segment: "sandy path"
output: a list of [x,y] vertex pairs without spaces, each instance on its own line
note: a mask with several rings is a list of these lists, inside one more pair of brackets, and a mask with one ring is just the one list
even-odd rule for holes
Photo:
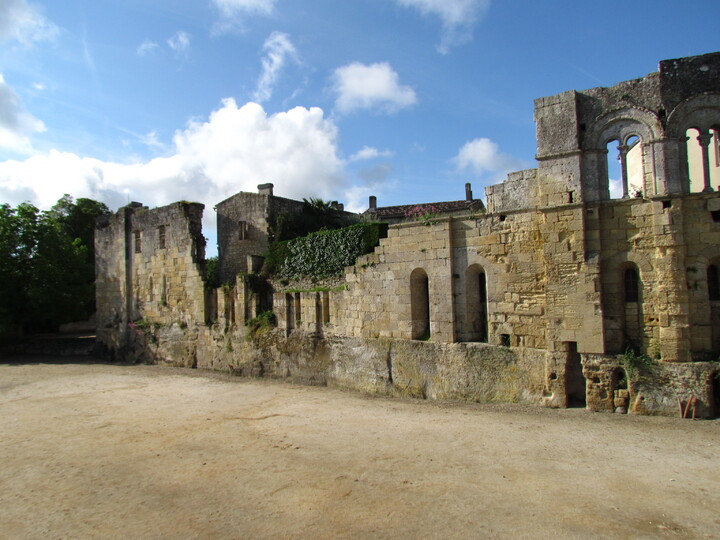
[[596,414],[579,410],[553,411],[535,407],[463,405],[367,397],[326,388],[301,387],[170,368],[92,364],[0,364],[0,535],[5,538],[511,538],[720,538],[720,422]]

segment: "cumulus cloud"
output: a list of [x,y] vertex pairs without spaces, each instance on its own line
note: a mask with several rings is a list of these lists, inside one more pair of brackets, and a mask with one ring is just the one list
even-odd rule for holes
[[177,53],[182,55],[187,53],[189,49],[190,43],[190,36],[187,32],[183,31],[178,31],[170,38],[167,41],[168,46],[172,49]]
[[0,148],[19,154],[29,154],[32,150],[30,136],[34,133],[46,131],[45,124],[26,112],[19,97],[12,87],[6,83],[2,74],[0,74]]
[[276,0],[211,0],[219,12],[220,20],[215,24],[214,31],[220,33],[242,28],[242,19],[246,16],[255,15],[268,16],[272,14]]
[[158,48],[158,43],[148,39],[146,39],[137,47],[136,51],[139,56],[145,56],[151,53]]
[[280,74],[288,59],[297,63],[298,61],[297,52],[290,39],[290,35],[280,32],[273,32],[266,40],[263,46],[262,70],[253,99],[260,102],[267,101],[271,96]]
[[24,0],[1,0],[0,5],[0,42],[9,41],[16,41],[24,45],[30,45],[35,42],[51,40],[57,36],[59,29],[56,25],[44,17],[39,7]]
[[376,63],[369,65],[356,62],[336,69],[333,76],[333,89],[337,95],[336,100],[336,107],[339,112],[346,113],[363,109],[374,109],[389,113],[394,113],[401,109],[414,105],[417,101],[417,96],[411,87],[400,84],[398,75],[387,62]]
[[[193,121],[173,136],[173,148],[167,156],[133,163],[114,163],[54,150],[25,159],[0,162],[0,200],[16,205],[26,199],[45,209],[55,203],[64,193],[101,200],[113,208],[126,204],[128,199],[140,201],[152,207],[184,199],[202,202],[206,205],[206,230],[213,230],[215,218],[212,208],[214,204],[240,191],[256,191],[258,183],[273,182],[278,195],[295,198],[312,197],[341,200],[347,187],[343,170],[344,162],[338,157],[336,125],[325,117],[322,109],[297,107],[285,112],[269,115],[255,102],[239,107],[233,99],[227,99],[204,121]],[[150,141],[156,136],[148,134]]]
[[438,49],[442,54],[446,54],[452,46],[461,44],[471,39],[473,26],[489,8],[490,0],[395,0],[402,6],[418,9],[424,15],[436,16],[440,18],[443,29]]
[[493,180],[497,180],[501,179],[509,172],[523,168],[523,163],[519,160],[507,154],[501,153],[497,144],[488,138],[477,138],[463,145],[454,159],[455,164],[458,172],[465,172],[470,171],[479,177],[485,175],[491,175]]
[[373,147],[363,146],[364,147],[351,156],[349,159],[350,162],[357,161],[368,160],[377,158],[382,157],[389,157],[395,154],[389,150],[379,150]]

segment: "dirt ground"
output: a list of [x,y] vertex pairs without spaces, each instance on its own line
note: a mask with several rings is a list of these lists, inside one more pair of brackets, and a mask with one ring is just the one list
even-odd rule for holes
[[589,413],[583,410],[551,410],[531,406],[455,404],[371,397],[329,388],[303,387],[276,382],[241,379],[219,374],[160,367],[70,363],[0,364],[0,538],[665,538],[720,538],[720,422]]

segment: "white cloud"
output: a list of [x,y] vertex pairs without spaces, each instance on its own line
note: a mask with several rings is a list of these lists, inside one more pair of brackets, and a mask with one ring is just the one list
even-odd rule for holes
[[333,88],[337,95],[336,106],[340,112],[346,113],[362,109],[376,109],[391,113],[413,105],[417,102],[417,97],[413,89],[408,86],[400,85],[398,75],[387,62],[368,65],[355,62],[336,69],[333,78]]
[[26,112],[19,97],[12,87],[5,83],[3,76],[0,73],[0,148],[19,154],[29,154],[32,150],[30,136],[34,133],[46,131],[45,124]]
[[26,199],[43,208],[51,207],[65,192],[77,197],[88,197],[101,200],[113,208],[126,204],[128,199],[139,201],[152,207],[186,199],[206,204],[205,219],[206,232],[216,226],[212,206],[239,191],[256,191],[258,183],[273,182],[278,195],[295,198],[312,197],[342,200],[347,187],[343,170],[344,163],[338,156],[337,129],[334,123],[325,117],[322,109],[297,107],[285,112],[268,115],[260,105],[251,102],[239,108],[233,99],[228,99],[204,121],[191,121],[185,129],[176,132],[173,139],[174,148],[169,156],[135,163],[114,163],[54,150],[25,159],[0,162],[0,200],[15,205]]
[[349,162],[374,159],[380,157],[389,157],[395,154],[389,150],[383,150],[381,151],[374,147],[362,146],[364,147],[354,154],[349,158]]
[[186,54],[189,49],[190,43],[190,36],[187,32],[183,31],[178,31],[170,38],[167,41],[168,46],[172,49],[179,54]]
[[148,39],[146,39],[137,47],[136,51],[139,56],[145,56],[149,54],[158,48],[158,43]]
[[281,32],[273,32],[266,40],[263,46],[263,50],[265,55],[262,59],[262,70],[253,99],[260,102],[267,101],[271,96],[281,71],[288,59],[298,63],[297,52],[290,39],[289,35]]
[[141,142],[147,146],[154,148],[163,148],[164,146],[159,140],[157,136],[157,131],[152,131],[140,137]]
[[215,25],[214,32],[219,33],[242,28],[242,19],[244,16],[255,15],[268,16],[272,14],[276,0],[211,0],[219,11],[220,19]]
[[488,138],[476,138],[462,146],[454,160],[458,172],[470,171],[479,177],[487,173],[491,175],[493,179],[499,180],[509,172],[523,168],[523,163],[519,160],[507,154],[501,153],[497,144]]
[[490,5],[490,0],[396,0],[400,5],[417,9],[424,15],[438,16],[442,22],[443,29],[440,43],[437,49],[443,54],[447,53],[452,46],[461,44],[471,39],[473,26],[482,15],[486,12]]
[[0,42],[14,40],[24,45],[30,45],[34,42],[54,39],[59,32],[59,28],[53,23],[44,17],[39,7],[24,0],[1,0],[0,5]]

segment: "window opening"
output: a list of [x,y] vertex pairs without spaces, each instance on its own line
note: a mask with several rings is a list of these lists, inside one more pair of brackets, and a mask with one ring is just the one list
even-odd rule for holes
[[158,229],[158,245],[159,249],[165,249],[166,245],[166,228],[164,225],[160,225]]
[[430,338],[429,280],[426,272],[421,268],[417,268],[411,273],[410,280],[411,304],[411,339],[420,340],[426,340]]
[[134,249],[135,253],[141,253],[142,248],[141,243],[141,232],[139,231],[134,231]]
[[625,286],[625,302],[628,303],[634,302],[638,302],[639,298],[639,294],[638,279],[637,271],[633,268],[629,268],[625,270],[624,278]]
[[624,197],[620,158],[619,147],[619,140],[613,140],[608,142],[606,146],[607,152],[608,195],[608,199],[619,199]]
[[330,324],[330,311],[329,292],[325,290],[322,294],[322,318],[323,324]]
[[487,296],[487,286],[486,275],[483,269],[480,265],[475,264],[468,267],[465,274],[466,286],[466,299],[467,305],[466,314],[467,326],[466,330],[467,334],[463,338],[469,341],[488,342],[488,319]]
[[707,274],[708,296],[710,301],[720,301],[720,274],[716,265],[713,264],[708,266],[707,270]]
[[302,320],[301,313],[301,296],[299,292],[296,292],[294,296],[294,306],[295,318],[296,324],[300,324]]
[[641,139],[637,136],[633,135],[628,138],[625,144],[626,149],[626,161],[627,173],[628,195],[631,197],[638,197],[642,198],[644,194],[643,161]]
[[295,324],[296,320],[294,313],[294,307],[295,305],[293,295],[287,292],[285,296],[286,320],[286,326],[288,333],[295,328]]
[[244,240],[248,239],[248,223],[245,221],[239,221],[238,224],[239,236],[239,240]]
[[502,334],[500,335],[501,341],[501,346],[506,347],[510,347],[510,335],[508,334]]

